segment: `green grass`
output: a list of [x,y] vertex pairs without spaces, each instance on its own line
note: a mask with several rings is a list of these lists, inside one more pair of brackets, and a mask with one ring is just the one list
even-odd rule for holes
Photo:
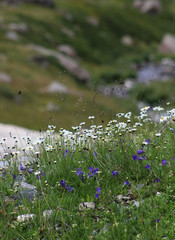
[[[59,137],[52,133],[41,143],[37,145],[30,143],[31,150],[27,150],[29,146],[27,144],[25,152],[14,153],[13,158],[17,164],[1,169],[0,186],[0,235],[2,239],[117,239],[164,239],[173,239],[175,235],[174,226],[174,191],[174,179],[175,155],[174,146],[175,142],[174,131],[174,123],[166,122],[156,124],[147,120],[147,115],[140,120],[135,116],[121,117],[114,117],[119,122],[111,121],[102,127],[94,126],[95,119],[89,119],[91,131],[80,125],[72,132],[66,132],[63,128],[59,130]],[[27,183],[36,186],[38,194],[32,202],[26,197],[20,198],[20,188],[13,187],[16,177],[13,176],[25,176]],[[18,160],[21,154],[34,160],[25,165],[23,170],[18,170]],[[24,214],[35,214],[34,220],[19,222],[16,217]],[[79,204],[85,202],[95,202],[95,208],[79,210]],[[45,219],[42,215],[44,210],[53,210],[53,214]],[[9,154],[3,159],[11,162]],[[148,111],[144,110],[140,116]],[[159,137],[154,134],[161,133]],[[12,201],[7,200],[7,195]],[[124,121],[126,126],[122,127]],[[140,205],[135,207],[134,203]],[[150,140],[145,144],[146,139]],[[166,110],[171,110],[167,106]],[[134,123],[136,118],[138,123]],[[51,125],[50,129],[54,129]]]

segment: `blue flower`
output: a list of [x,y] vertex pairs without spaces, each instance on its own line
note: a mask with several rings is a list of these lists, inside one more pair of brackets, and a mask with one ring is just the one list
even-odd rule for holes
[[28,172],[31,174],[33,171],[33,169],[28,169]]
[[83,172],[80,167],[79,170],[78,168],[76,174],[78,177],[79,175],[82,181],[84,180]]
[[64,156],[65,158],[68,152],[67,148],[64,153]]
[[137,155],[132,155],[133,160],[135,160],[136,161],[138,157]]
[[149,139],[144,140],[147,142],[148,145],[151,140]]
[[97,200],[101,191],[101,188],[96,188],[97,192],[95,195],[95,197]]
[[159,223],[160,219],[155,219],[156,222]]
[[65,188],[66,181],[62,180],[61,179],[60,184]]
[[95,195],[96,200],[97,198],[98,200],[99,195],[97,192]]
[[174,129],[172,128],[170,128],[170,131],[174,132]]
[[149,164],[145,166],[146,169],[150,169],[150,165]]
[[88,178],[90,178],[95,175],[97,174],[98,176],[98,168],[94,169],[96,168],[90,167],[89,166],[90,173],[87,174]]
[[96,158],[97,155],[97,152],[95,151],[94,150],[93,154]]
[[158,178],[156,178],[156,182],[160,182],[160,179]]
[[163,166],[167,164],[167,162],[164,158],[162,161],[162,164]]
[[115,177],[118,173],[118,171],[112,171],[112,175]]
[[73,191],[74,189],[71,185],[68,189],[69,192]]
[[140,149],[140,150],[137,151],[137,154],[141,154],[145,152],[144,151]]
[[125,179],[124,186],[125,186],[129,184],[131,184],[126,180]]
[[20,164],[20,168],[21,172],[23,170],[25,170],[25,168],[26,167],[22,166],[22,164]]

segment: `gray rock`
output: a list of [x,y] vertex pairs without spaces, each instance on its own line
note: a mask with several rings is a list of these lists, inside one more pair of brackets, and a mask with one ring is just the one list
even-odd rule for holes
[[64,94],[68,93],[68,88],[63,84],[57,81],[55,81],[51,83],[45,90],[46,93],[64,93]]
[[93,202],[86,202],[79,204],[79,209],[80,211],[86,209],[95,209],[95,203]]
[[43,211],[43,216],[44,218],[49,217],[53,214],[53,211],[51,210],[47,210]]
[[159,80],[163,81],[167,81],[175,77],[175,66],[172,60],[170,64],[170,62],[166,60],[156,64],[154,63],[152,63],[146,64],[137,71],[137,81],[139,82],[143,82],[148,84],[152,81]]
[[76,51],[70,46],[68,45],[59,45],[57,48],[59,52],[64,53],[64,54],[74,58],[77,57]]
[[115,84],[111,84],[113,85],[102,86],[104,85],[99,86],[98,89],[99,92],[106,96],[112,96],[122,98],[126,98],[128,97],[127,88],[123,85]]
[[5,196],[4,199],[4,203],[8,205],[9,204],[13,203],[14,201],[14,199],[7,196]]
[[88,16],[87,19],[86,19],[88,23],[95,27],[98,27],[99,23],[99,19],[97,17],[93,16]]
[[28,31],[28,27],[26,23],[11,23],[8,25],[8,29],[12,31],[21,32],[19,33],[27,32]]
[[175,53],[175,35],[173,35],[168,33],[164,35],[160,45],[159,47],[159,51],[163,53],[171,53],[171,54]]
[[56,51],[50,50],[46,48],[40,46],[34,45],[30,45],[29,47],[38,52],[46,56],[52,56],[56,58],[61,66],[65,68],[65,70],[66,70],[70,73],[75,77],[85,83],[90,79],[90,75],[85,69],[81,67],[79,63],[74,59]]
[[132,46],[133,44],[133,40],[131,36],[127,35],[123,36],[121,39],[121,43],[127,46]]
[[144,2],[142,7],[141,8],[141,12],[146,13],[151,13],[156,14],[161,12],[161,5],[159,0],[148,0]]
[[14,187],[15,188],[17,188],[19,192],[19,198],[26,198],[30,200],[31,202],[37,195],[37,191],[36,187],[23,181],[21,182],[15,182]]
[[34,214],[23,214],[25,215],[20,215],[17,217],[17,221],[20,222],[29,221],[35,219],[33,218],[37,216]]
[[133,200],[132,203],[133,201],[133,206],[139,207],[141,205],[139,204],[144,202],[144,200],[143,200],[139,202],[140,201],[137,201]]
[[147,1],[141,0],[134,0],[133,5],[134,7],[138,9],[143,13],[148,13],[155,14],[160,13],[162,8],[161,7],[160,1],[158,0],[145,0]]
[[19,37],[17,33],[13,31],[9,31],[7,32],[6,33],[6,38],[13,41],[18,41],[19,39]]
[[136,187],[138,190],[144,187],[146,185],[142,184],[138,184]]
[[124,201],[122,200],[126,201],[132,199],[128,196],[125,196],[119,195],[114,198],[116,198],[120,201]]
[[60,106],[53,103],[54,102],[49,102],[46,106],[46,111],[50,112],[59,111],[60,110]]
[[9,166],[9,165],[8,161],[5,161],[1,160],[0,163],[0,168],[5,168]]
[[0,72],[0,82],[12,83],[10,82],[12,82],[12,78],[7,74],[2,72]]
[[16,183],[16,187],[18,182],[18,184],[21,182],[26,182],[26,179],[24,175],[19,175],[17,176],[16,177],[15,181]]
[[62,33],[63,33],[67,36],[72,38],[76,35],[75,34],[71,29],[64,27],[61,28]]

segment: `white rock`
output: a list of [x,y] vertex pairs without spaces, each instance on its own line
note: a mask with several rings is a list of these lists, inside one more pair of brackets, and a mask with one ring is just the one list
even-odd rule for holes
[[13,41],[18,41],[19,39],[19,37],[17,33],[13,31],[9,31],[7,32],[6,33],[6,38]]
[[79,209],[80,211],[86,209],[95,209],[95,203],[93,202],[86,202],[79,204]]
[[175,53],[175,35],[169,34],[165,34],[163,37],[162,41],[159,48],[159,51],[163,53]]
[[57,49],[59,50],[57,51],[61,51],[60,52],[72,57],[77,57],[77,55],[75,51],[71,46],[67,45],[59,45]]
[[141,8],[141,12],[146,13],[160,13],[161,11],[161,5],[159,1],[160,0],[147,0],[147,2],[146,0]]
[[27,24],[23,23],[11,23],[8,25],[8,29],[14,31],[21,32],[25,32],[29,29],[28,28]]
[[82,67],[80,65],[76,60],[70,57],[56,51],[55,51],[45,48],[44,47],[32,44],[33,45],[29,45],[30,48],[46,56],[52,56],[56,58],[61,66],[65,68],[65,70],[66,70],[70,73],[75,77],[80,80],[82,81],[80,82],[86,83],[90,78],[90,76],[89,72]]
[[12,82],[12,78],[7,74],[2,72],[0,72],[0,82],[12,83],[10,82]]
[[43,212],[43,217],[50,217],[53,213],[53,211],[51,210],[46,210],[44,211]]
[[33,218],[37,216],[34,214],[23,214],[25,215],[21,215],[17,217],[17,221],[22,222],[31,220],[35,219]]
[[95,27],[97,27],[99,24],[99,19],[97,17],[93,16],[88,16],[87,19],[86,19],[88,23]]
[[147,1],[141,0],[136,0],[133,2],[133,6],[138,9],[143,13],[152,13],[156,14],[161,12],[161,5],[159,0],[145,0]]
[[133,43],[133,39],[130,37],[132,36],[126,35],[121,38],[121,43],[127,46],[131,46]]
[[68,93],[68,88],[63,84],[57,81],[52,82],[45,90],[47,93],[64,93],[64,94]]

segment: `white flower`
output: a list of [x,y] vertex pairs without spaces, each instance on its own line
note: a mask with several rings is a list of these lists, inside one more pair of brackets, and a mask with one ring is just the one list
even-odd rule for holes
[[160,135],[161,137],[161,133],[156,133],[155,136],[159,137]]
[[113,120],[109,121],[109,124],[113,123],[117,123],[117,120]]
[[46,131],[48,132],[46,133],[50,134],[54,132],[54,130],[52,129],[50,129]]
[[127,112],[129,113],[126,113],[124,117],[130,119],[132,113],[131,112]]
[[161,123],[167,121],[168,119],[168,117],[166,116],[161,116],[160,121]]
[[81,127],[81,125],[85,125],[85,122],[81,122],[80,125]]
[[96,117],[94,116],[89,116],[88,119],[94,119]]
[[50,151],[53,150],[53,147],[50,145],[46,146],[45,149],[46,151]]
[[136,118],[140,119],[144,119],[142,118],[149,116],[145,113],[141,112],[141,115]]
[[153,111],[161,111],[165,109],[159,106],[157,108],[157,106],[153,108]]
[[38,171],[33,174],[38,175],[42,172]]
[[27,145],[26,150],[33,150],[33,146],[28,146]]
[[150,106],[146,106],[142,108],[141,107],[141,112],[146,111],[150,108]]
[[120,117],[124,116],[124,113],[119,113],[115,115],[120,118]]

